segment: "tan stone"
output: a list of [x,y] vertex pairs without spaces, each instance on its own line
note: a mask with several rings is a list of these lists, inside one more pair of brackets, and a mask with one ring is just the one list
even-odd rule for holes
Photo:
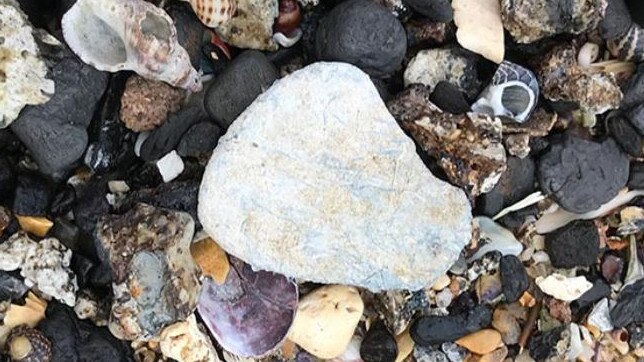
[[401,362],[407,358],[413,351],[415,343],[411,337],[408,329],[402,333],[395,337],[398,349],[398,354],[395,362]]
[[456,340],[456,343],[472,352],[480,355],[484,355],[493,351],[503,345],[500,333],[493,329],[482,329],[482,330],[475,332]]
[[365,306],[356,288],[340,285],[328,285],[315,290],[301,299],[299,303],[296,315],[288,338],[307,351],[317,357],[326,359],[336,357],[342,354],[350,342]]
[[449,276],[444,274],[437,279],[432,286],[432,290],[438,291],[442,290],[450,284],[451,280]]
[[230,269],[230,264],[227,256],[224,250],[215,242],[210,238],[206,238],[190,245],[190,250],[193,258],[200,268],[203,274],[213,279],[213,281],[219,285],[222,285],[225,281]]
[[199,329],[194,314],[188,317],[186,321],[178,322],[167,327],[160,333],[160,348],[164,356],[183,362],[219,362],[220,360],[214,347],[208,336]]
[[504,58],[504,31],[501,16],[501,10],[499,0],[453,0],[452,5],[454,12],[454,21],[458,29],[456,33],[458,43],[464,48],[481,55],[490,60],[497,63],[501,63]]
[[9,333],[13,328],[23,324],[33,328],[42,320],[45,318],[45,311],[47,307],[47,303],[45,300],[41,299],[31,292],[28,292],[24,305],[11,304],[5,314],[0,327],[0,347],[2,347]]
[[30,216],[25,216],[15,215],[21,228],[25,231],[39,237],[44,237],[49,231],[53,225],[52,221],[44,217]]

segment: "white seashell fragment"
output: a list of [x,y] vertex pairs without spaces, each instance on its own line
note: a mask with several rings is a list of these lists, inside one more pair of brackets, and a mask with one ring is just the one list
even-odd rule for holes
[[173,150],[157,161],[156,165],[161,175],[164,182],[166,183],[171,181],[181,174],[185,167],[183,162],[179,155]]
[[182,0],[188,2],[189,2],[193,10],[201,22],[205,25],[212,28],[216,27],[231,19],[237,9],[237,0]]
[[610,317],[610,310],[607,298],[603,298],[594,306],[587,319],[588,324],[592,325],[597,328],[602,332],[607,332],[613,330],[614,328],[612,321]]
[[554,273],[545,278],[541,277],[536,278],[535,282],[542,292],[555,298],[564,301],[573,301],[577,299],[587,291],[592,288],[592,284],[584,276],[572,277],[567,277],[558,273]]
[[523,249],[523,245],[517,240],[513,233],[499,225],[490,218],[481,216],[474,219],[478,221],[480,232],[481,239],[485,239],[488,243],[482,246],[473,256],[469,258],[468,262],[471,262],[480,258],[489,252],[495,250],[499,251],[504,255],[519,255]]
[[278,32],[273,35],[273,39],[276,43],[285,48],[291,47],[297,43],[302,37],[303,33],[301,29],[297,28],[290,37]]
[[86,63],[102,71],[115,72],[122,70],[131,70],[146,78],[163,81],[175,86],[198,92],[202,87],[199,73],[192,67],[187,51],[177,42],[177,33],[172,20],[166,12],[150,3],[140,0],[78,0],[63,17],[62,22],[63,35],[70,48]]
[[629,259],[627,272],[622,289],[629,285],[634,283],[643,278],[644,278],[644,267],[639,260],[638,256],[637,243],[635,235],[630,235],[629,252]]
[[496,63],[501,63],[504,58],[504,31],[502,22],[500,2],[497,0],[453,0],[452,5],[454,12],[454,21],[458,29],[456,33],[457,41],[462,47],[480,55]]

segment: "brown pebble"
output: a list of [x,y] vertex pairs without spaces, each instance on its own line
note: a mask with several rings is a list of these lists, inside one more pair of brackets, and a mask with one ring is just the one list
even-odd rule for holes
[[471,352],[481,355],[484,355],[493,351],[503,345],[501,334],[497,331],[493,329],[483,329],[458,339],[455,343],[467,349]]
[[523,293],[523,294],[519,300],[520,305],[524,307],[531,307],[535,306],[536,302],[535,298],[528,292],[527,291]]
[[164,123],[170,113],[175,112],[180,108],[185,96],[186,92],[181,89],[173,87],[163,82],[146,79],[135,74],[127,80],[124,92],[121,98],[121,105],[120,118],[127,128],[136,132],[147,131],[154,129]]
[[206,238],[192,244],[190,248],[192,256],[195,261],[199,266],[203,274],[213,279],[217,284],[222,285],[225,281],[230,269],[230,266],[228,258],[224,250],[210,238]]

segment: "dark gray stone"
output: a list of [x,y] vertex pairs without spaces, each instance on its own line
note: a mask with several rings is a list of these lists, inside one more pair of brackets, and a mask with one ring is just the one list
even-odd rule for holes
[[543,361],[552,356],[556,353],[556,346],[560,339],[563,331],[567,327],[561,326],[544,332],[535,334],[530,340],[528,344],[529,351],[532,358],[538,361]]
[[625,186],[628,179],[629,163],[626,154],[622,152],[613,139],[609,138],[601,142],[588,141],[567,133],[553,138],[549,149],[540,158],[538,164],[538,178],[541,189],[544,194],[551,197],[566,210],[577,213],[582,213],[594,210],[617,195],[618,191]]
[[432,102],[442,110],[454,114],[462,114],[470,111],[470,105],[461,89],[456,85],[446,81],[440,81],[435,87],[431,94],[430,99]]
[[410,333],[413,340],[418,344],[422,346],[428,346],[434,344],[453,341],[466,335],[475,332],[488,326],[491,322],[491,311],[486,307],[478,304],[477,306],[459,314],[452,314],[445,316],[424,316],[419,318],[412,323],[410,329]]
[[614,326],[620,328],[635,322],[644,322],[644,308],[641,307],[644,305],[644,279],[641,279],[633,284],[627,286],[621,291],[616,304],[611,311],[610,314]]
[[[621,109],[629,109],[638,105],[644,104],[644,63],[637,67],[637,72],[631,78],[628,83],[624,88],[624,96],[622,101]],[[637,127],[641,130],[644,130],[644,126],[643,128]],[[631,122],[635,123],[631,118]],[[644,120],[641,121],[644,123]]]
[[154,161],[159,159],[174,149],[175,149],[181,138],[190,127],[199,122],[207,119],[207,116],[201,108],[197,106],[186,106],[177,112],[170,115],[164,124],[150,133],[149,137],[142,143],[140,151],[140,158],[146,161]]
[[202,56],[201,49],[204,31],[206,28],[199,20],[192,9],[189,3],[181,2],[174,2],[165,8],[169,16],[173,19],[177,33],[177,39],[180,45],[187,51],[192,65],[199,70]]
[[609,0],[604,17],[600,23],[599,31],[600,30],[601,37],[607,40],[614,39],[623,35],[629,30],[632,20],[628,10],[623,0]]
[[[609,117],[606,124],[608,131],[625,152],[635,157],[641,157],[643,153],[644,138],[631,122],[619,114],[619,116]],[[642,107],[642,122],[644,127],[644,107]]]
[[597,261],[597,257],[599,253],[599,234],[597,228],[592,220],[577,220],[566,225],[550,233],[546,234],[545,239],[545,249],[549,256],[553,266],[557,268],[571,268],[579,266],[591,266]]
[[380,77],[390,74],[399,68],[406,52],[407,43],[405,30],[399,20],[384,7],[371,0],[348,0],[336,6],[322,19],[316,33],[315,48],[317,59],[327,61],[340,61],[350,63],[357,66],[370,75]]
[[14,189],[15,182],[16,176],[13,163],[9,159],[9,157],[4,156],[0,156],[0,201],[4,201],[8,200],[11,196]]
[[0,271],[0,301],[14,300],[22,297],[29,289],[17,275],[17,273],[11,273],[3,271]]
[[227,129],[238,116],[265,90],[278,78],[278,72],[274,65],[259,51],[247,50],[237,56],[212,83],[206,93],[204,101],[205,108],[208,113],[223,129]]
[[507,157],[507,169],[502,175],[498,183],[490,192],[483,194],[476,199],[476,212],[482,214],[492,217],[504,208],[519,201],[535,191],[535,163],[531,157],[527,157],[523,159],[516,157]]
[[630,120],[631,124],[635,127],[640,134],[644,134],[644,98],[641,104],[632,108],[632,109],[627,112],[626,117]]
[[51,175],[57,175],[69,169],[83,154],[88,142],[87,129],[97,104],[106,88],[109,74],[97,70],[74,57],[65,57],[52,68],[51,77],[55,83],[56,89],[54,94],[48,102],[35,106],[27,106],[21,113],[17,120],[11,124],[11,129],[30,151],[42,172]]
[[216,147],[219,138],[222,134],[221,128],[213,123],[209,122],[201,122],[192,126],[182,137],[176,149],[179,155],[185,157],[197,157],[205,155],[212,151]]
[[453,12],[450,0],[404,0],[403,2],[415,11],[433,21],[438,22],[450,22],[453,17]]
[[378,321],[368,330],[360,346],[360,356],[364,362],[395,362],[398,352],[396,341],[394,337],[387,329],[385,325],[382,321]]
[[644,163],[640,162],[632,162],[630,168],[629,179],[627,185],[630,189],[644,189]]
[[29,216],[44,216],[48,214],[49,208],[53,195],[53,190],[47,180],[37,174],[30,173],[19,175],[17,179],[12,209],[15,214]]
[[529,287],[529,278],[525,269],[521,261],[515,255],[506,255],[501,258],[500,263],[500,275],[502,283],[502,290],[507,303],[512,303],[518,300],[521,296]]
[[71,185],[65,184],[57,192],[53,198],[50,208],[50,214],[54,217],[61,216],[66,214],[71,211],[76,200],[76,196],[75,189]]
[[592,288],[587,291],[583,294],[576,300],[571,303],[571,309],[575,315],[579,311],[588,307],[592,305],[596,302],[605,297],[609,297],[611,293],[611,287],[607,282],[600,278],[594,281]]

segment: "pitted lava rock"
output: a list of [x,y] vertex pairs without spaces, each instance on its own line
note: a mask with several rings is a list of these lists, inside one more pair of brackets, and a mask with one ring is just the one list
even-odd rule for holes
[[599,254],[600,240],[599,233],[593,221],[587,220],[578,220],[571,223],[546,235],[545,240],[545,247],[553,266],[557,268],[571,268],[579,266],[590,266],[596,263]]

